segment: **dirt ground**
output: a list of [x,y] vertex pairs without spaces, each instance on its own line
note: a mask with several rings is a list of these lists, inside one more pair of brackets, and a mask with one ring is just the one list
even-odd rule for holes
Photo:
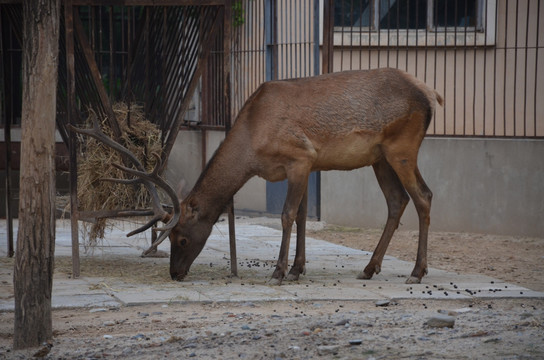
[[[281,301],[277,302],[160,304],[119,308],[54,310],[54,336],[52,349],[46,357],[50,359],[155,359],[185,358],[208,359],[380,359],[402,358],[417,359],[529,359],[544,358],[544,301],[533,299],[498,299],[494,300],[402,300],[378,306],[370,301],[314,302]],[[429,267],[467,273],[480,273],[544,292],[544,240],[499,236],[432,232],[429,243]],[[328,226],[324,230],[309,232],[309,236],[360,249],[373,250],[382,231]],[[32,356],[38,349],[15,351],[11,349],[13,329],[13,312],[0,313],[0,359],[24,359]],[[394,237],[387,254],[413,262],[417,245],[417,231],[398,231]],[[455,322],[453,327],[435,327],[428,323],[431,317],[444,314],[452,316]]]

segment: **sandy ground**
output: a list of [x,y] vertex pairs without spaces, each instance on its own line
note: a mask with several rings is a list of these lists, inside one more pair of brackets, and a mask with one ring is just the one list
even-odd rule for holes
[[[535,359],[544,357],[544,304],[543,300],[523,299],[472,300],[404,300],[379,306],[369,301],[319,302],[280,302],[189,304],[161,304],[118,308],[61,310],[54,311],[54,336],[52,349],[46,357],[52,359],[160,359],[180,358],[213,359],[380,359],[402,358],[425,359]],[[480,273],[540,291],[544,290],[544,239],[531,239],[500,236],[433,232],[429,236],[429,263],[431,267],[466,273]],[[321,231],[311,232],[309,236],[360,249],[373,250],[382,231],[329,227]],[[38,349],[12,351],[13,312],[0,313],[0,358],[21,359],[31,357]],[[417,232],[401,231],[395,234],[388,254],[405,260],[414,261],[417,244]],[[454,327],[435,327],[427,322],[436,315],[448,315],[454,319]]]
[[[473,273],[487,275],[504,281],[518,284],[534,290],[544,291],[544,239],[494,235],[440,232],[429,232],[428,257],[429,267],[462,273]],[[373,251],[381,235],[381,229],[369,229],[349,228],[334,226],[327,226],[323,231],[309,232],[310,236],[353,248]],[[395,231],[387,254],[406,261],[415,261],[418,241],[418,231]]]

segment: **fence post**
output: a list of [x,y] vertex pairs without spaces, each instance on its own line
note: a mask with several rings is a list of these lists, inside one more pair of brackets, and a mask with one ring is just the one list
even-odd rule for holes
[[333,34],[334,24],[334,0],[324,0],[323,27],[323,40],[322,73],[328,73],[333,72],[333,57],[334,51],[333,44],[334,32]]
[[[223,63],[224,89],[225,113],[225,131],[227,135],[231,128],[232,123],[231,102],[231,52],[232,30],[232,0],[225,0],[224,11],[224,19],[223,48],[224,46]],[[236,247],[234,209],[233,198],[231,198],[227,206],[229,230],[229,244],[230,250],[231,272],[232,276],[237,276],[237,260]]]
[[277,60],[277,12],[276,14],[277,4],[276,0],[265,0],[264,18],[265,22],[265,35],[266,57],[266,81],[275,80],[278,78]]

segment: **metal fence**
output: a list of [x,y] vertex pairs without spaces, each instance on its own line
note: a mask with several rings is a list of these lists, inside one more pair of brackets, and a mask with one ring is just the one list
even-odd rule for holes
[[[446,100],[444,108],[439,108],[429,130],[431,136],[544,138],[544,100],[544,65],[544,6],[540,0],[240,0],[233,1],[231,114],[234,118],[246,100],[261,83],[268,80],[310,76],[321,72],[323,63],[332,62],[331,71],[393,67],[408,71],[439,91]],[[176,81],[194,64],[194,58],[186,60],[189,52],[197,50],[187,35],[196,38],[198,22],[191,22],[196,7],[151,9],[144,7],[96,6],[80,6],[80,15],[105,87],[111,99],[135,96],[150,99],[145,105],[154,118],[172,119],[179,115],[179,99],[185,95],[176,85]],[[20,123],[20,69],[21,48],[17,36],[20,13],[13,10],[16,5],[5,5],[1,6],[3,98],[4,102],[2,122]],[[215,41],[199,86],[201,115],[190,124],[218,128],[225,126],[226,105],[224,99],[223,39],[220,35]],[[138,64],[131,59],[143,45],[161,46],[153,59],[142,59]],[[155,81],[155,90],[170,90],[162,96],[149,97],[149,81]],[[138,36],[144,28],[156,38]],[[126,69],[133,62],[133,69]],[[82,77],[78,83],[86,83]]]
[[[246,22],[238,29],[246,34],[233,56],[237,57],[234,81],[246,85],[243,90],[234,87],[234,114],[249,95],[264,80],[263,71],[273,71],[267,79],[279,79],[314,75],[319,67],[315,58],[332,62],[332,71],[394,67],[411,73],[439,91],[446,99],[444,108],[439,108],[428,133],[437,136],[543,138],[544,134],[544,102],[538,99],[544,99],[544,37],[543,32],[544,7],[541,0],[516,1],[510,0],[311,0],[304,1],[285,0],[244,0]],[[259,56],[259,68],[248,65],[250,59]],[[314,56],[316,43],[320,50],[320,56]]]
[[233,72],[232,81],[233,114],[236,115],[243,105],[246,99],[265,81],[312,76],[319,74],[319,49],[315,46],[317,42],[316,33],[316,17],[318,13],[316,7],[319,2],[315,0],[247,0],[238,2],[238,16],[234,24],[232,55]]

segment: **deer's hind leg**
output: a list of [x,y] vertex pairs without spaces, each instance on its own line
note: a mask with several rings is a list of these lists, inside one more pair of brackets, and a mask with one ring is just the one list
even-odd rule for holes
[[410,156],[406,156],[407,152],[398,152],[395,154],[386,154],[386,158],[396,173],[399,179],[413,201],[417,211],[419,220],[419,239],[416,263],[411,275],[405,283],[420,283],[422,278],[427,272],[427,249],[428,233],[430,222],[430,213],[432,193],[425,183],[421,175],[417,166],[417,153]]
[[388,216],[386,224],[378,244],[368,264],[365,268],[357,277],[359,279],[370,279],[374,274],[378,274],[381,270],[382,261],[394,232],[398,227],[403,212],[410,199],[397,175],[385,158],[382,158],[379,162],[375,163],[373,167],[378,182],[387,202],[388,212]]
[[299,206],[298,212],[295,220],[297,227],[296,252],[294,262],[291,268],[287,277],[287,280],[291,281],[295,281],[299,279],[300,274],[305,274],[305,264],[306,260],[305,253],[305,235],[307,215],[308,195],[308,189],[307,187],[304,195]]

